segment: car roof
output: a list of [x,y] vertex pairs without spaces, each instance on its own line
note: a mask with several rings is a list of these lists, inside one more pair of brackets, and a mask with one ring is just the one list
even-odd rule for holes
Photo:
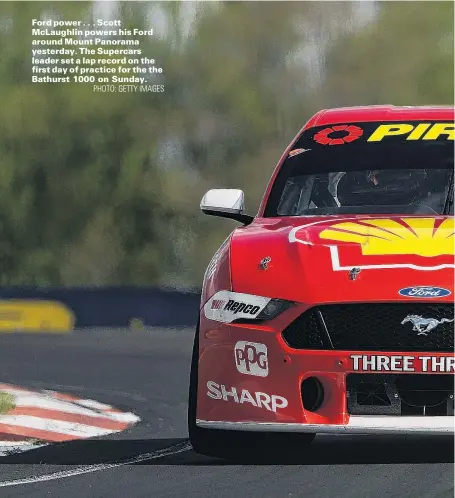
[[289,152],[304,132],[310,128],[318,126],[328,126],[339,123],[370,122],[386,122],[401,121],[405,122],[420,121],[454,121],[455,117],[455,107],[451,105],[400,106],[390,105],[371,105],[369,106],[339,107],[339,108],[324,109],[318,112],[306,123],[283,153],[272,175],[260,205],[258,215],[262,216],[269,197],[272,186],[283,163]]
[[454,120],[454,106],[439,106],[435,105],[431,106],[405,106],[383,105],[344,107],[328,109],[324,109],[313,116],[304,128],[307,129],[311,127],[328,125],[337,123],[356,122],[397,121],[417,121]]

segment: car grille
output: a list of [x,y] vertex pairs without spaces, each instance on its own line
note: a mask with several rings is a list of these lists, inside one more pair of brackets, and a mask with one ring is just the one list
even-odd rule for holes
[[[348,304],[325,305],[311,308],[305,312],[283,331],[283,338],[290,347],[297,349],[329,349],[344,350],[453,352],[454,351],[454,305],[449,303],[357,303]],[[412,321],[401,323],[409,314],[426,319],[436,319],[439,323],[433,329],[426,331],[427,326],[423,325],[419,333]]]
[[454,383],[452,375],[428,374],[348,374],[346,378],[347,410],[349,414],[360,415],[447,416],[454,416]]

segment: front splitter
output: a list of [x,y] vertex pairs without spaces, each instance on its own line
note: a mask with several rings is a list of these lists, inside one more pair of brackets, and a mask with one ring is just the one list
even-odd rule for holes
[[209,429],[232,430],[258,432],[285,432],[331,434],[401,434],[405,433],[450,435],[455,433],[455,420],[453,416],[384,416],[351,416],[348,424],[311,424],[289,423],[249,422],[237,422],[197,420],[197,426]]

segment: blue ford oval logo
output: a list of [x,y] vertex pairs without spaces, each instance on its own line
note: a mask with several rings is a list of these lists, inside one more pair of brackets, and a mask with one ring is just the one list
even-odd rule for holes
[[452,293],[450,290],[443,288],[431,286],[415,286],[404,288],[399,290],[399,294],[402,296],[418,298],[438,298],[448,296]]

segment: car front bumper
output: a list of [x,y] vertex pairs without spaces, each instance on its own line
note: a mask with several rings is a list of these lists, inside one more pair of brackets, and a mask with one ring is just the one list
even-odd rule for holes
[[[453,399],[453,374],[454,364],[453,353],[438,353],[399,351],[296,350],[287,346],[278,329],[249,325],[219,324],[202,320],[198,381],[197,425],[201,427],[226,430],[270,432],[297,432],[345,434],[404,434],[454,434]],[[306,381],[315,377],[323,389],[323,401],[316,409],[308,408],[303,399]],[[240,360],[247,358],[245,343],[255,350],[255,356],[267,355],[267,369],[261,369],[251,362],[249,371]],[[369,390],[374,382],[385,385],[379,394],[386,402],[377,399],[372,403],[365,399],[364,384]],[[421,389],[426,390],[423,401],[419,395]],[[239,348],[244,352],[237,354]],[[273,397],[279,398],[275,403]]]

